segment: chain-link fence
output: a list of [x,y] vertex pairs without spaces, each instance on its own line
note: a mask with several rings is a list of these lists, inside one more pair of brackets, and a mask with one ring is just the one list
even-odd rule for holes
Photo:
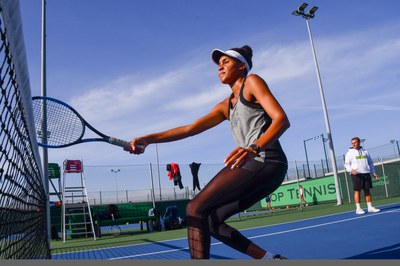
[[[99,205],[114,203],[125,203],[159,201],[190,199],[200,191],[194,184],[193,175],[189,164],[179,164],[183,187],[182,189],[175,185],[173,181],[168,178],[166,168],[166,164],[149,164],[147,165],[104,165],[92,166],[88,165],[84,166],[84,173],[86,180],[90,204]],[[399,194],[400,158],[396,145],[389,144],[373,148],[368,149],[372,155],[377,171],[381,178],[375,185],[374,196],[390,196]],[[301,181],[333,175],[331,163],[330,159],[322,159],[318,161],[301,161],[289,162],[289,167],[285,182]],[[336,158],[337,165],[343,201],[348,201],[349,197],[352,193],[352,186],[350,178],[344,171],[344,154]],[[211,180],[224,166],[223,164],[201,164],[198,174],[199,183],[201,188]],[[51,200],[58,201],[53,195]],[[387,184],[382,183],[387,179]]]
[[[400,195],[400,160],[398,159],[384,161],[381,158],[381,162],[375,163],[375,167],[376,171],[379,176],[379,180],[373,180],[373,187],[372,194],[373,198],[379,198],[395,196]],[[350,175],[344,171],[340,171],[338,175],[340,188],[341,192],[341,196],[344,202],[353,202],[353,186]]]
[[[289,167],[287,177],[287,181],[298,179],[303,179],[316,178],[333,174],[332,160],[328,157],[327,157],[318,161],[299,161],[289,162]],[[400,155],[399,142],[395,140],[390,143],[386,144],[377,147],[367,148],[372,157],[374,163],[389,162],[393,160],[400,159]],[[336,156],[336,163],[338,172],[344,170],[344,160],[345,154],[340,155]]]

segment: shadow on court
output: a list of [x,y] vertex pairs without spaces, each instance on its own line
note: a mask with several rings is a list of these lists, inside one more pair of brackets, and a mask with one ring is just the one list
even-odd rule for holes
[[111,247],[130,245],[138,244],[146,242],[152,242],[145,238],[138,238],[132,239],[132,233],[124,233],[117,237],[103,236],[102,238],[98,238],[95,242],[92,238],[86,239],[80,243],[76,241],[80,240],[67,240],[65,244],[62,243],[62,239],[58,244],[57,242],[58,246],[51,249],[53,254],[64,253],[79,252],[86,251],[90,251],[98,249],[113,248]]
[[397,244],[370,251],[360,254],[350,257],[344,259],[399,259],[400,257],[400,243],[398,244]]
[[[158,242],[152,241],[148,241],[146,242],[151,243],[157,246],[165,247],[169,249],[177,250],[178,249],[182,252],[186,253],[187,255],[184,259],[190,259],[190,253],[188,248],[183,248],[180,246],[173,245],[166,242]],[[221,259],[225,260],[228,259],[232,259],[231,257],[221,256],[223,255],[210,254],[210,258],[213,259]]]
[[[332,259],[359,260],[400,259],[400,231],[398,230],[400,222],[400,205],[397,198],[397,202],[388,204],[376,204],[382,212],[358,216],[354,213],[352,205],[341,207],[343,212],[304,219],[305,214],[321,210],[310,208],[301,213],[303,219],[266,226],[260,226],[261,222],[265,223],[266,219],[246,219],[248,227],[243,233],[255,240],[255,242],[266,249],[270,248],[268,243],[274,243],[274,248],[293,259]],[[108,237],[97,241],[97,245],[92,241],[72,241],[62,245],[58,242],[59,254],[54,254],[55,248],[52,249],[53,259],[162,259],[190,259],[188,244],[185,231],[171,232],[167,231],[159,234],[136,234],[136,238],[125,234],[118,237]],[[224,245],[219,245],[219,242],[212,241],[210,259],[217,260],[248,259],[248,257]],[[295,243],[302,238],[302,245],[295,250],[290,243]],[[298,212],[292,212],[287,216],[292,219]],[[169,234],[172,240],[161,240]],[[314,248],[313,252],[309,252],[310,247]],[[327,247],[335,247],[328,250]],[[162,234],[163,238],[159,238]]]

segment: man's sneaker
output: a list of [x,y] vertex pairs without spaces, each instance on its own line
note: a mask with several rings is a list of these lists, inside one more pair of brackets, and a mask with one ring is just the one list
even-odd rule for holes
[[361,214],[365,214],[365,211],[364,210],[360,208],[361,209],[357,209],[356,212],[356,214],[361,215]]
[[374,213],[377,212],[381,212],[379,211],[381,210],[374,207],[370,207],[372,208],[368,208],[368,212]]

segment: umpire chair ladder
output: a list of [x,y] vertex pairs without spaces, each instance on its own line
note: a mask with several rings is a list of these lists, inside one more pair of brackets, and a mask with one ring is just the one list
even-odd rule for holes
[[81,160],[65,160],[63,164],[64,171],[63,172],[62,210],[62,228],[63,242],[66,243],[67,233],[71,238],[84,236],[87,237],[93,236],[94,241],[96,238],[93,221],[86,185],[83,168],[83,164]]
[[[49,182],[51,186],[53,189],[53,191],[48,193],[51,196],[57,196],[59,201],[62,201],[62,188],[60,178],[61,180],[60,167],[57,163],[48,163],[48,174]],[[56,184],[54,183],[57,182]]]

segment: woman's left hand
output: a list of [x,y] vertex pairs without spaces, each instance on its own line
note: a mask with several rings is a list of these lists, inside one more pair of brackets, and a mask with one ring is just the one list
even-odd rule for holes
[[231,169],[238,168],[239,168],[245,164],[248,159],[253,158],[256,156],[250,149],[248,149],[241,147],[237,147],[224,159],[225,166],[227,166],[231,165]]

